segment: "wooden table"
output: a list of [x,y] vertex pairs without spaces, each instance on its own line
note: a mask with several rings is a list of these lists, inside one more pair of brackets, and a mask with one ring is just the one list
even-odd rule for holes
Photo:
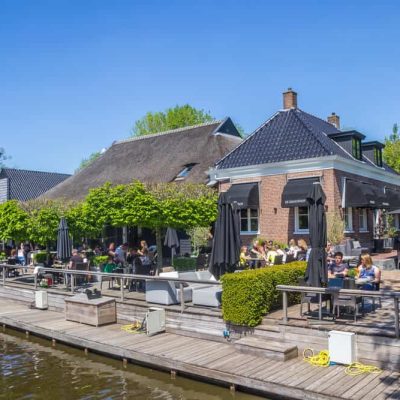
[[73,321],[90,325],[98,326],[112,323],[116,323],[116,303],[114,298],[106,297],[102,297],[95,299],[91,299],[89,300],[85,294],[80,294],[73,297],[65,298],[66,312],[66,320]]

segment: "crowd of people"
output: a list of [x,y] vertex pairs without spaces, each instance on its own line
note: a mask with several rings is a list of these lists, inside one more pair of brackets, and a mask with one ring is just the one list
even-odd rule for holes
[[255,239],[251,246],[242,246],[240,253],[240,264],[242,268],[254,268],[260,265],[260,261],[266,265],[273,265],[277,263],[277,258],[279,255],[279,263],[284,263],[296,260],[303,261],[308,259],[309,247],[304,239],[299,239],[297,242],[295,239],[291,239],[288,246],[283,246],[270,240],[268,241]]
[[[277,256],[279,256],[279,264],[297,260],[298,261],[308,261],[309,254],[311,250],[304,239],[295,240],[291,239],[286,247],[273,242],[272,240],[267,241],[265,240],[255,239],[250,246],[242,246],[240,253],[240,264],[241,268],[245,269],[258,267],[264,265],[272,265],[276,264]],[[370,254],[363,254],[359,257],[359,261],[351,275],[360,282],[362,282],[363,289],[374,289],[379,286],[381,279],[381,272],[379,268],[373,264]],[[328,278],[346,278],[349,274],[349,265],[343,261],[343,253],[335,251],[335,246],[328,242],[326,250],[326,258],[328,269]]]

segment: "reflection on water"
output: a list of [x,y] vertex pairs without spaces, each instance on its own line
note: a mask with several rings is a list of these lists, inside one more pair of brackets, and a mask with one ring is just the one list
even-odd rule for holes
[[93,354],[85,356],[82,350],[74,349],[57,344],[56,348],[52,348],[48,341],[32,337],[28,340],[20,333],[14,332],[0,335],[0,399],[48,399],[57,400],[64,399],[68,400],[79,399],[89,400],[96,399],[158,399],[162,400],[189,399],[214,400],[221,399],[254,400],[260,397],[241,393],[231,394],[228,389],[202,383],[180,377],[175,380],[171,380],[169,374],[133,365],[123,368],[121,361],[113,360]]

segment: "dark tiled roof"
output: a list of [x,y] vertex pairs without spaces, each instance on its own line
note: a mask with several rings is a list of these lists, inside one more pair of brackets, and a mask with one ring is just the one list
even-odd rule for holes
[[207,183],[208,178],[206,173],[209,168],[213,167],[218,160],[238,145],[242,140],[231,120],[228,118],[223,121],[216,121],[196,126],[182,128],[166,132],[122,140],[114,143],[108,150],[86,167],[42,196],[50,199],[61,198],[78,200],[86,196],[90,188],[94,188],[102,185],[106,182],[117,184],[125,184],[137,180],[150,183],[171,182],[188,164],[193,164],[192,169],[182,182]]
[[9,168],[3,168],[0,172],[0,179],[8,178],[9,186],[9,200],[14,199],[24,201],[35,198],[39,196],[68,178],[70,175],[66,174],[36,171],[24,170]]
[[341,132],[335,126],[323,120],[305,112],[299,109],[282,110],[277,113],[252,134],[235,149],[217,163],[217,167],[221,169],[294,160],[337,155],[349,159],[354,158],[349,154],[327,135]]

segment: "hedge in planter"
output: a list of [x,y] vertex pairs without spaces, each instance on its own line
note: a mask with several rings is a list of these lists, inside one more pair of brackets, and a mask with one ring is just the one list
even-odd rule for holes
[[196,270],[197,260],[196,258],[188,257],[174,257],[172,264],[176,271],[187,271]]
[[[226,274],[221,277],[223,290],[222,297],[222,310],[224,320],[240,325],[244,325],[253,327],[261,323],[263,316],[268,312],[279,307],[282,301],[282,294],[276,290],[276,285],[298,285],[298,279],[304,276],[306,268],[306,262],[293,262],[288,264],[253,270],[244,271],[239,273]],[[288,293],[288,298],[289,304],[298,301],[298,295]]]

